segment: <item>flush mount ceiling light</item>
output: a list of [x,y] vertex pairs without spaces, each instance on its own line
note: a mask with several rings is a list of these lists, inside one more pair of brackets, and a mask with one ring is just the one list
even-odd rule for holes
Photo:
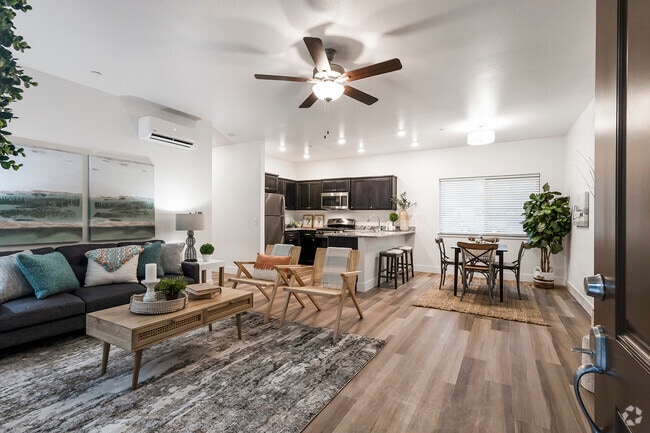
[[474,145],[472,146],[481,145],[492,144],[495,140],[495,133],[493,130],[489,130],[479,129],[480,130],[469,133],[467,137],[467,141],[468,145]]
[[318,82],[313,86],[312,90],[316,97],[327,102],[338,99],[344,92],[344,87],[342,84],[329,80],[327,80]]

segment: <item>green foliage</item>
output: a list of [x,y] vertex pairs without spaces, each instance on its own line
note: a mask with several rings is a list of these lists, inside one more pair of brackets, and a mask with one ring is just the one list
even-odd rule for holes
[[214,253],[214,248],[212,244],[209,243],[205,243],[200,246],[199,250],[201,254],[210,255],[210,254]]
[[550,255],[560,253],[563,249],[563,238],[571,231],[571,211],[568,197],[562,197],[559,191],[550,191],[549,183],[545,183],[542,192],[538,194],[531,194],[528,201],[524,203],[522,216],[524,216],[523,229],[529,238],[528,242],[531,248],[539,248],[541,252],[541,272],[551,272],[550,261]]
[[14,158],[20,156],[25,157],[24,149],[16,147],[8,138],[11,134],[6,128],[11,120],[15,117],[9,105],[14,102],[22,99],[23,87],[37,86],[37,83],[32,80],[17,63],[17,59],[13,57],[12,49],[16,51],[23,52],[30,47],[22,37],[14,33],[15,27],[13,23],[17,11],[27,12],[33,8],[24,0],[0,0],[0,168],[18,170],[23,164],[18,164]]
[[399,218],[398,214],[393,212],[389,214],[389,217],[390,221],[394,222],[398,220]]
[[159,291],[169,295],[177,295],[187,286],[187,282],[184,277],[178,277],[174,278],[162,278],[156,285],[154,290]]
[[403,210],[407,210],[411,207],[417,205],[417,202],[412,202],[407,198],[407,194],[408,193],[404,192],[398,196],[396,195],[392,195],[391,200],[398,207]]

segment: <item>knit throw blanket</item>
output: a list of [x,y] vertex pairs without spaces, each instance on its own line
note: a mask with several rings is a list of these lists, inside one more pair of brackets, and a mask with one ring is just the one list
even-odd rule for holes
[[343,285],[343,279],[340,274],[348,270],[348,263],[351,250],[350,248],[327,247],[321,282],[324,288],[342,289]]
[[141,246],[133,245],[110,248],[103,248],[89,251],[84,254],[89,260],[93,260],[96,262],[109,272],[113,272],[119,269],[124,264],[139,254],[144,250]]

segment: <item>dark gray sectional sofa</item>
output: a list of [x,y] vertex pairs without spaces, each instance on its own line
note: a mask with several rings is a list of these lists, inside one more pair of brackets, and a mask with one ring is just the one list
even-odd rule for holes
[[[31,296],[11,300],[0,304],[0,355],[6,348],[57,335],[85,329],[85,314],[91,312],[124,304],[129,304],[131,295],[144,293],[147,289],[139,283],[118,283],[98,286],[84,287],[84,282],[88,260],[84,254],[88,251],[95,249],[137,244],[142,246],[145,242],[121,242],[119,243],[89,244],[79,244],[62,246],[55,248],[45,247],[31,250],[33,254],[45,254],[58,251],[66,258],[79,282],[80,287],[64,293],[60,293],[41,299]],[[182,261],[183,273],[189,284],[200,281],[200,272],[198,264]],[[0,252],[1,257],[24,250]]]

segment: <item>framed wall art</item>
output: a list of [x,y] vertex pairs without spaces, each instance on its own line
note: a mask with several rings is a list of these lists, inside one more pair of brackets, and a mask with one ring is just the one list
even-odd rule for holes
[[302,220],[302,227],[305,228],[312,228],[313,224],[313,215],[303,215]]
[[324,215],[314,215],[313,226],[313,228],[323,228],[324,226]]
[[136,239],[147,239],[155,236],[154,177],[154,166],[149,164],[115,159],[90,155],[89,160],[89,240],[94,241]]
[[70,152],[41,148],[23,146],[26,156],[20,169],[16,171],[0,169],[0,246],[76,242],[82,241],[83,231],[83,155]]

